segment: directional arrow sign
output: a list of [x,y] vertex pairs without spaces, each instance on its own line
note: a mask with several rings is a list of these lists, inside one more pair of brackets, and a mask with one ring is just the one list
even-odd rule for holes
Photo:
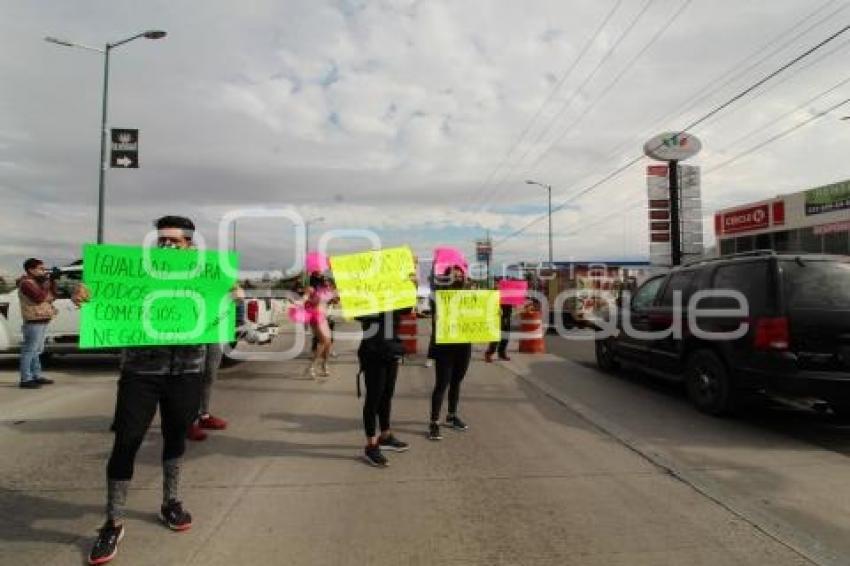
[[112,168],[138,168],[138,156],[139,134],[138,129],[114,128],[111,131],[111,149],[110,164]]

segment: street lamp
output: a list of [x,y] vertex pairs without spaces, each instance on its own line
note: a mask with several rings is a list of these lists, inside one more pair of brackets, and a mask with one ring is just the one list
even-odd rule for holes
[[93,47],[53,37],[44,37],[45,41],[62,46],[79,48],[104,53],[104,64],[101,129],[99,174],[98,197],[97,244],[103,243],[104,216],[105,172],[107,167],[106,156],[108,88],[109,70],[109,59],[111,50],[117,47],[139,38],[154,39],[160,39],[166,36],[166,32],[161,30],[149,30],[119,41],[105,44],[104,48]]
[[531,180],[526,180],[526,184],[540,186],[548,191],[548,241],[549,261],[550,269],[553,265],[553,253],[552,230],[552,189],[551,185],[544,184]]

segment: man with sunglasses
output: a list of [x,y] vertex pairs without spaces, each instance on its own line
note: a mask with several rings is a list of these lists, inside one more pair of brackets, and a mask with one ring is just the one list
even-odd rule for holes
[[[198,412],[207,349],[205,345],[128,348],[123,351],[113,427],[115,438],[107,469],[107,493],[106,520],[92,549],[89,558],[89,564],[103,564],[113,559],[117,552],[117,546],[124,534],[123,516],[129,484],[133,474],[135,456],[147,432],[157,408],[159,406],[163,443],[162,461],[163,477],[163,496],[160,517],[167,527],[176,531],[183,531],[192,527],[192,517],[182,504],[179,494],[181,459],[185,450],[187,432]],[[154,223],[158,234],[158,246],[162,248],[187,249],[193,247],[194,224],[189,218],[165,215]]]

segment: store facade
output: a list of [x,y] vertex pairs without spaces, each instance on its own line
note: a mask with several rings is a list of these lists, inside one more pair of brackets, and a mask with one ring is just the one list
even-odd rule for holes
[[715,214],[714,221],[718,252],[722,255],[768,249],[784,252],[805,252],[850,255],[850,180],[848,180],[799,192],[721,210]]

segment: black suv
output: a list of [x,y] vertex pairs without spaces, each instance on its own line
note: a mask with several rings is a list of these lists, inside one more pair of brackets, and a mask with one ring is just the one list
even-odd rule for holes
[[[842,256],[778,254],[770,251],[757,251],[688,264],[648,280],[633,293],[629,304],[621,304],[616,336],[595,341],[596,359],[601,370],[610,371],[621,365],[632,366],[656,376],[684,382],[689,398],[701,411],[717,415],[728,412],[744,392],[765,392],[790,397],[814,398],[828,402],[836,414],[850,414],[850,257]],[[710,313],[693,314],[698,330],[711,332],[730,332],[747,323],[748,329],[742,338],[719,340],[696,337],[688,322],[688,302],[694,293],[702,290],[733,290],[742,293],[749,305],[747,313],[734,317],[719,317]],[[645,331],[659,331],[671,328],[674,322],[674,299],[681,292],[681,334],[656,339],[623,332],[623,311],[628,310],[632,328]],[[733,309],[741,305],[733,296],[702,297],[694,306],[698,309]]]

